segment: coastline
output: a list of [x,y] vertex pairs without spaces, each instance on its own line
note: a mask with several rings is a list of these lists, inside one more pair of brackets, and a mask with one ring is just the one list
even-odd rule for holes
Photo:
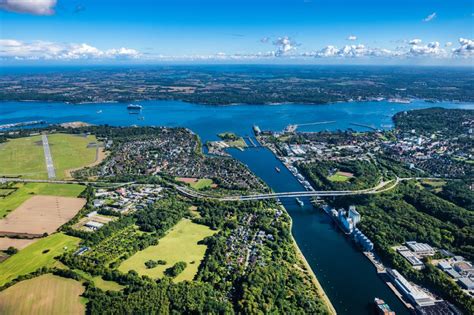
[[320,297],[326,306],[328,310],[329,314],[337,314],[337,313],[333,305],[317,278],[314,272],[303,254],[294,238],[292,233],[293,221],[291,217],[283,206],[281,206],[283,210],[287,213],[290,218],[290,230],[294,248],[299,260],[303,263],[304,267],[308,272],[312,280],[313,285],[316,287]]

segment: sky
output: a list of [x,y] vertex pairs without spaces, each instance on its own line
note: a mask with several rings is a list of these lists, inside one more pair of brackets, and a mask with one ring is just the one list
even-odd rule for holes
[[0,60],[2,64],[67,63],[156,63],[165,62],[282,63],[339,64],[411,64],[474,65],[474,0],[466,0],[250,0],[88,0],[0,0]]

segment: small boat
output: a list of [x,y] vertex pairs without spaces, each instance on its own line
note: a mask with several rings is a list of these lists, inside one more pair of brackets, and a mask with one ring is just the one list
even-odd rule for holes
[[304,202],[298,198],[296,198],[296,202],[298,203],[300,207],[303,207],[304,206]]
[[129,104],[127,107],[127,109],[132,110],[141,110],[142,108],[142,106],[137,104]]
[[275,168],[276,172],[280,173],[281,172],[280,168],[276,167]]
[[100,114],[102,113],[102,110],[99,110],[95,113]]

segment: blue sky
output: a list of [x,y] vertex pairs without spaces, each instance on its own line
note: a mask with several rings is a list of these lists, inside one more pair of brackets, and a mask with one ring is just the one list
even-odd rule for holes
[[40,60],[59,60],[63,62],[82,60],[90,62],[101,60],[121,62],[126,59],[141,63],[179,60],[202,61],[210,60],[244,62],[285,62],[297,60],[306,63],[344,62],[349,63],[378,63],[382,62],[436,64],[472,64],[474,52],[474,1],[470,0],[359,0],[355,1],[329,0],[223,0],[219,1],[205,0],[196,1],[184,0],[136,0],[132,1],[114,0],[0,0],[0,35],[2,47],[0,57],[3,61]]

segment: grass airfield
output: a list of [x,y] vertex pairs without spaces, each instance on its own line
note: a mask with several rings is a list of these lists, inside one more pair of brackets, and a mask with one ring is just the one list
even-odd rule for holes
[[[0,176],[8,176],[12,177],[19,176],[32,179],[46,179],[48,178],[42,142],[40,135],[14,139],[0,144]],[[57,133],[48,135],[48,141],[50,146],[53,162],[56,172],[56,179],[68,179],[67,170],[80,168],[92,164],[96,161],[97,149],[93,143],[97,144],[97,138],[91,135],[87,136],[64,134]]]

